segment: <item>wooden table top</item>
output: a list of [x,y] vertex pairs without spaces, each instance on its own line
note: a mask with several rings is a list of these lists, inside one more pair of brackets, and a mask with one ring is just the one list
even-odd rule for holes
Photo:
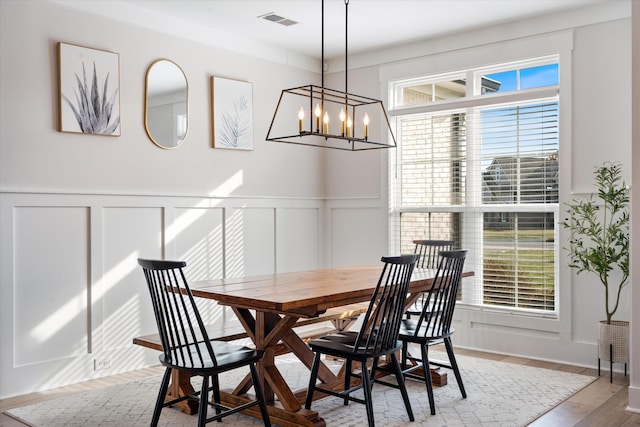
[[[192,282],[191,287],[194,296],[217,300],[219,304],[286,314],[294,314],[301,317],[311,317],[323,313],[326,309],[354,303],[369,301],[382,271],[382,266],[371,266],[338,268],[223,279]],[[435,273],[435,269],[415,269],[412,277],[409,293],[424,292],[430,288]],[[474,273],[465,273],[466,277]]]

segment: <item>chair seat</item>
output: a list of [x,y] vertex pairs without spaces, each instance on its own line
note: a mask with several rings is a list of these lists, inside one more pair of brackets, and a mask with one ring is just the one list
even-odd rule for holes
[[[222,372],[240,367],[252,362],[257,362],[262,356],[264,352],[240,345],[217,341],[210,341],[212,347],[216,358],[217,364],[214,363],[204,342],[185,346],[183,350],[176,352],[176,360],[171,360],[166,357],[164,353],[159,356],[160,363],[171,368],[197,372],[205,370],[213,370]],[[197,354],[199,351],[201,355],[201,359]]]
[[418,320],[407,319],[403,319],[401,323],[399,335],[402,340],[419,343],[424,342],[430,342],[451,336],[455,331],[454,327],[450,327],[448,333],[436,333],[432,327],[427,328],[424,324],[421,326],[420,330],[416,335],[416,330],[418,326]]
[[422,303],[419,301],[417,301],[411,305],[405,312],[406,314],[411,315],[419,315],[422,313],[423,307]]
[[353,345],[357,338],[358,332],[352,331],[345,331],[338,333],[324,336],[318,339],[312,341],[330,341],[338,343],[342,343],[346,345]]
[[[378,357],[387,354],[392,351],[397,351],[402,347],[402,343],[398,341],[393,349],[386,348],[379,352],[368,350],[363,346],[358,351],[354,351],[354,347],[358,334],[357,332],[345,332],[343,333],[329,335],[318,339],[312,340],[307,343],[314,351],[319,351],[323,353],[338,357],[344,357],[348,356],[354,359]],[[363,340],[366,342],[366,338]]]
[[[413,315],[420,316],[425,308],[422,300],[420,299],[415,302],[409,307],[407,309],[405,312],[408,315]],[[433,309],[430,307],[426,307],[427,312],[433,312]]]

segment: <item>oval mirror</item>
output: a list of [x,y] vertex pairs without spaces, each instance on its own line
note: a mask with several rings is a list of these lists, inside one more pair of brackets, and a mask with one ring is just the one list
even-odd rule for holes
[[175,148],[184,141],[188,127],[188,96],[188,88],[186,76],[178,65],[169,60],[161,59],[152,63],[149,67],[146,74],[145,103],[145,126],[148,136],[157,146],[167,149]]

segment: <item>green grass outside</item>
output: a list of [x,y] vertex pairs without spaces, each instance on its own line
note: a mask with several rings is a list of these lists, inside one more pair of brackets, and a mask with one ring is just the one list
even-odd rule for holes
[[[531,229],[517,230],[517,239],[542,239],[546,241],[553,241],[554,237],[554,229],[541,230]],[[516,230],[490,230],[484,229],[483,234],[484,238],[516,239]]]

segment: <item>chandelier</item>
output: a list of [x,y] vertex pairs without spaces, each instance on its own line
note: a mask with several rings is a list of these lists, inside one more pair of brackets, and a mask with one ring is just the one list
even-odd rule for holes
[[[281,94],[265,140],[270,141],[354,151],[396,147],[396,141],[391,129],[388,117],[381,100],[354,94],[348,92],[348,8],[349,0],[345,0],[345,86],[344,91],[326,88],[324,84],[324,0],[322,0],[322,43],[321,62],[322,72],[321,87],[313,84],[283,90]],[[386,132],[389,138],[384,138]]]

